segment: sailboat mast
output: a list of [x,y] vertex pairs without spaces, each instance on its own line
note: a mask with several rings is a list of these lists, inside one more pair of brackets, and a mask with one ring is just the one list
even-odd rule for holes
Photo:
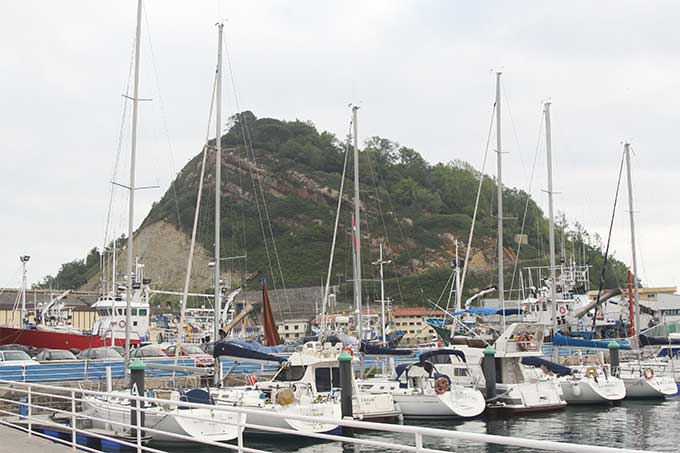
[[624,149],[626,162],[629,204],[630,228],[631,237],[632,259],[633,285],[633,289],[635,316],[635,326],[638,334],[641,332],[639,298],[639,284],[637,270],[636,243],[635,237],[634,206],[633,196],[632,177],[630,158],[630,144],[625,142]]
[[[497,229],[498,265],[498,289],[499,305],[503,310],[505,307],[504,295],[503,254],[503,194],[502,171],[502,152],[501,129],[501,72],[496,72],[496,124],[497,132],[496,136],[497,142],[497,190],[498,216],[497,220],[498,224]],[[505,316],[502,315],[503,329],[505,329]]]
[[361,242],[360,207],[359,172],[358,126],[357,117],[358,106],[353,106],[352,111],[353,138],[354,176],[354,264],[353,269],[355,308],[357,313],[358,335],[359,339],[363,340],[362,291],[361,260]]
[[546,128],[546,142],[547,164],[548,186],[549,222],[549,249],[551,288],[551,317],[554,334],[557,330],[557,308],[556,287],[557,283],[556,276],[555,249],[554,212],[552,162],[551,133],[550,102],[544,103],[544,109]]
[[[220,261],[221,215],[220,209],[221,205],[221,128],[222,124],[221,114],[222,78],[222,57],[223,25],[221,22],[218,26],[218,54],[216,74],[216,123],[215,190],[215,249],[214,253],[215,257],[214,266],[214,325],[213,340],[217,341],[219,336],[221,313]],[[215,373],[215,379],[219,380],[218,373]]]
[[135,181],[135,169],[137,134],[138,111],[139,74],[140,62],[142,6],[142,0],[138,0],[137,15],[135,46],[135,55],[134,72],[132,122],[130,168],[129,194],[128,234],[127,243],[127,260],[126,311],[125,334],[125,358],[127,364],[130,359],[131,307],[133,279],[133,245],[134,211]]

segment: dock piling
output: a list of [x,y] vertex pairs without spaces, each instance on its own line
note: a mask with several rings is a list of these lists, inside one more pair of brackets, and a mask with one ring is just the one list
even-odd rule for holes
[[[137,358],[134,358],[130,363],[128,368],[130,372],[130,391],[132,396],[144,396],[145,391],[145,387],[144,383],[145,379],[145,366],[143,362]],[[131,405],[131,425],[144,428],[144,413],[141,406],[143,406],[143,402],[136,400],[130,400]],[[142,435],[141,429],[135,428],[133,434],[139,439]]]
[[488,345],[483,352],[483,360],[482,365],[486,389],[486,397],[487,401],[496,397],[496,369],[495,356],[496,352],[494,348]]

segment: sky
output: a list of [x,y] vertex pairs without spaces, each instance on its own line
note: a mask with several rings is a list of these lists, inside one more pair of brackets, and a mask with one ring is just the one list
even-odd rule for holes
[[[136,184],[160,187],[136,192],[135,220],[137,226],[185,163],[200,151],[205,138],[216,59],[217,22],[223,20],[233,79],[225,73],[223,110],[225,118],[239,110],[251,110],[259,117],[310,120],[320,129],[344,136],[348,128],[350,103],[359,104],[359,139],[380,135],[418,150],[431,163],[464,159],[480,169],[494,99],[496,71],[502,71],[502,106],[504,183],[528,191],[534,156],[538,150],[531,191],[541,206],[547,207],[545,146],[538,138],[544,100],[552,102],[553,158],[556,209],[606,239],[624,140],[631,142],[640,278],[648,285],[671,286],[680,284],[676,261],[680,251],[678,196],[680,189],[680,154],[676,150],[680,73],[680,3],[668,1],[474,2],[437,0],[405,1],[188,1],[148,0],[144,3],[140,83],[140,109]],[[20,281],[19,255],[30,254],[29,280],[34,282],[103,243],[107,223],[111,234],[127,231],[126,194],[116,188],[110,221],[107,217],[112,178],[125,185],[129,178],[130,117],[121,125],[135,32],[136,2],[132,1],[25,1],[0,4],[1,69],[0,146],[0,287],[16,287]],[[629,264],[631,253],[625,185],[614,224],[611,251]],[[484,172],[495,174],[494,153]]]

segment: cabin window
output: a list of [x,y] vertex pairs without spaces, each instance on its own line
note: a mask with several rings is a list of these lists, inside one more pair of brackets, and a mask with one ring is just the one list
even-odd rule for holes
[[288,366],[290,367],[283,368],[277,373],[273,380],[275,381],[286,382],[297,381],[301,380],[304,375],[306,368],[305,366]]
[[117,308],[116,311],[117,311],[117,315],[121,316],[124,315],[124,309],[122,308]]
[[315,380],[317,392],[328,392],[334,387],[339,387],[339,367],[334,367],[332,368],[319,368],[315,370]]
[[147,316],[147,310],[145,309],[139,309],[139,316]]
[[136,308],[132,308],[131,311],[131,315],[133,316],[137,316],[137,310]]

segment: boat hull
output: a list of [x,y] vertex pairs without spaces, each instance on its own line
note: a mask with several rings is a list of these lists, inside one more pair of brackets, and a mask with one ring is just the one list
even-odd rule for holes
[[[0,327],[0,345],[15,344],[38,348],[59,349],[79,349],[81,350],[106,346],[110,346],[111,339],[106,339],[96,335],[87,335],[74,333],[5,327]],[[117,346],[124,346],[126,340],[121,338],[116,338],[113,343]],[[133,344],[139,344],[139,339],[129,341]]]
[[623,381],[619,379],[610,379],[603,382],[596,382],[590,379],[583,379],[575,380],[565,379],[559,381],[565,398],[568,404],[596,404],[600,403],[604,404],[609,402],[622,400],[626,395],[626,387]]
[[677,387],[674,381],[669,378],[655,377],[648,379],[641,377],[623,378],[626,388],[626,398],[664,398],[668,396],[671,396],[677,393]]

